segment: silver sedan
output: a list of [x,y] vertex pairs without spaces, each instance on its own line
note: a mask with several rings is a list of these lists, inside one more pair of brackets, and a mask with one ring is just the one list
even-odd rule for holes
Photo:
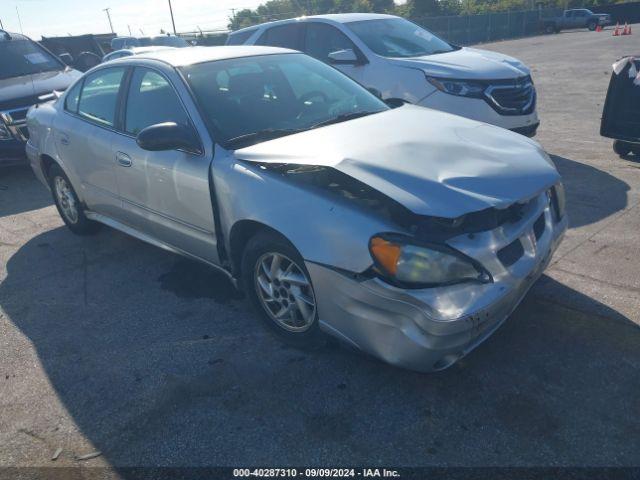
[[85,236],[105,224],[160,247],[190,257],[222,270],[249,297],[267,324],[285,340],[301,345],[316,342],[324,331],[390,363],[423,372],[449,367],[491,334],[508,317],[545,268],[567,227],[563,186],[555,166],[536,142],[507,130],[416,106],[386,103],[333,68],[300,53],[268,47],[197,48],[149,53],[110,62],[90,70],[57,101],[35,107],[27,114],[30,139],[26,149],[36,176],[51,189],[58,211],[71,231]]

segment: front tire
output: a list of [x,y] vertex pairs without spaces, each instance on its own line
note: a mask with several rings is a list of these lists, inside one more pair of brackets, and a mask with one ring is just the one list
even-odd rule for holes
[[84,208],[71,184],[69,179],[60,166],[53,164],[49,171],[49,181],[55,204],[58,211],[64,222],[71,231],[78,235],[87,235],[95,233],[101,225],[85,217]]
[[613,151],[621,157],[625,157],[629,155],[629,154],[632,150],[632,146],[630,143],[618,140],[615,140],[613,144]]
[[242,280],[243,288],[255,308],[268,327],[286,342],[298,347],[316,346],[321,338],[318,319],[317,303],[310,277],[300,254],[286,239],[272,232],[265,231],[259,233],[249,241],[244,251],[242,261]]

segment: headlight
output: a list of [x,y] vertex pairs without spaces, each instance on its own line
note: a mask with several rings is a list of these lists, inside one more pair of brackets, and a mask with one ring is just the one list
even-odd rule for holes
[[439,90],[446,93],[458,96],[480,98],[483,96],[486,86],[480,83],[471,81],[444,79],[427,76],[427,80]]
[[394,234],[380,234],[371,238],[369,248],[377,270],[386,279],[399,286],[411,288],[420,288],[452,284],[470,281],[485,283],[492,281],[491,275],[477,262],[457,251],[445,245],[427,244],[422,244],[402,235]]
[[3,124],[1,120],[0,121],[0,140],[11,140],[12,136],[6,125]]
[[566,196],[564,187],[562,183],[563,182],[559,182],[551,188],[551,200],[556,219],[556,221],[561,220],[564,216],[566,212]]

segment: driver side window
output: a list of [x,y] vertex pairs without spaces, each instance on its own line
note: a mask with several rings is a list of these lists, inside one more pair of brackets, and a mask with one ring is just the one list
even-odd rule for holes
[[145,68],[137,67],[133,74],[126,107],[125,124],[125,132],[135,135],[148,126],[166,122],[174,122],[178,124],[190,126],[189,118],[173,88],[165,78],[157,72]]
[[357,53],[357,48],[351,40],[334,26],[323,23],[312,22],[307,24],[305,43],[305,53],[326,63],[331,63],[329,54],[337,51],[350,49]]

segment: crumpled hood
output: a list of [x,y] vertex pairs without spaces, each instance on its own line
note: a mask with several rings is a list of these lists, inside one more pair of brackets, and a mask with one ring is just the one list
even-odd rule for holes
[[460,49],[445,53],[418,57],[389,59],[394,65],[421,69],[428,75],[437,77],[474,80],[485,80],[508,79],[522,77],[530,74],[529,68],[517,59],[498,53],[490,51],[464,47]]
[[67,89],[71,83],[81,76],[80,72],[70,69],[65,70],[45,72],[5,79],[0,79],[0,104],[12,102],[17,99],[50,93],[55,90],[61,92]]
[[491,207],[504,208],[518,201],[533,197],[559,180],[558,172],[539,145],[533,141],[513,132],[450,114],[411,105],[407,105],[400,108],[337,124],[284,137],[237,150],[235,154],[238,159],[259,163],[314,165],[332,167],[368,185],[400,203],[416,214],[452,218]]

